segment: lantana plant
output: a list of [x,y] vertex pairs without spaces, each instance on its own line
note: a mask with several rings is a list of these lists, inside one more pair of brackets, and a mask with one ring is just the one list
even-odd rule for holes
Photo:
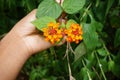
[[[83,37],[82,39],[83,30],[82,32],[82,27],[80,26],[83,26],[77,23],[77,22],[72,19],[68,19],[67,16],[67,14],[73,14],[77,12],[84,6],[85,2],[85,0],[76,0],[74,1],[79,3],[75,4],[74,4],[70,6],[68,5],[69,1],[71,4],[71,0],[63,0],[65,1],[61,0],[59,2],[59,3],[54,0],[44,0],[39,6],[37,10],[36,16],[37,18],[36,20],[32,22],[36,27],[36,28],[42,32],[44,37],[46,41],[48,41],[52,44],[59,44],[64,38],[66,43],[67,41],[67,47],[65,56],[67,56],[68,63],[68,67],[70,67],[70,65],[68,57],[68,52],[69,48],[74,54],[74,52],[70,44],[73,42],[75,42],[77,44],[82,41]],[[71,69],[69,69],[70,78],[70,80],[72,75],[71,73]],[[76,9],[73,9],[73,7],[76,7]],[[63,3],[63,4],[61,3],[62,1]],[[75,0],[72,0],[73,1]],[[46,5],[47,4],[49,5]]]

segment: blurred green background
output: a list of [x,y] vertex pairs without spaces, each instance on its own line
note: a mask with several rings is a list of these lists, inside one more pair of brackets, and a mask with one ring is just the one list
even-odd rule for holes
[[[86,2],[85,6],[83,10],[82,9],[78,15],[78,13],[73,15],[68,15],[68,18],[74,19],[74,20],[78,21],[78,18],[75,17],[80,16],[81,18],[81,14],[83,14],[84,9],[87,8],[88,4],[91,3],[92,3],[91,10],[93,14],[96,21],[102,23],[102,24],[104,27],[102,31],[97,33],[99,34],[100,40],[103,40],[104,44],[102,47],[96,48],[97,54],[101,64],[102,64],[103,72],[104,72],[107,79],[108,80],[120,80],[120,0],[86,0]],[[17,80],[68,80],[69,78],[68,66],[66,65],[68,64],[66,59],[63,59],[65,52],[66,45],[63,45],[59,47],[53,47],[47,50],[32,56],[26,63],[18,76]],[[1,38],[7,33],[8,33],[11,28],[22,18],[26,15],[32,10],[38,7],[39,3],[43,0],[0,0],[0,38]],[[69,55],[72,71],[73,76],[77,79],[75,80],[89,80],[88,75],[87,77],[87,72],[90,73],[91,76],[93,80],[104,80],[102,73],[99,67],[99,63],[97,61],[95,53],[88,53],[83,56],[84,55],[78,54],[77,55],[78,57],[81,56],[75,63],[74,60],[74,55],[70,53]],[[110,53],[109,56],[110,56],[112,60],[110,61],[109,62],[108,56],[106,53],[106,52]],[[77,45],[73,43],[72,45],[73,49],[75,49]],[[85,62],[86,66],[87,67],[84,66],[83,61]],[[88,21],[90,20],[87,17]]]

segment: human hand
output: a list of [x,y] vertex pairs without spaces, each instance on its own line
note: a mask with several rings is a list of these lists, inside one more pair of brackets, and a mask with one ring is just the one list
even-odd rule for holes
[[15,79],[25,62],[29,57],[39,51],[41,51],[51,47],[52,46],[54,46],[49,42],[45,41],[44,37],[42,35],[41,36],[39,32],[31,22],[35,20],[36,19],[35,14],[36,16],[36,10],[34,10],[31,12],[25,17],[18,22],[12,29],[0,42],[0,80],[15,80]]
[[[46,49],[52,46],[52,44],[46,41],[45,40],[42,35],[39,34],[39,32],[31,22],[35,20],[36,18],[36,10],[34,10],[30,13],[16,24],[13,28],[9,33],[1,42],[4,42],[5,45],[10,42],[13,46],[14,42],[18,42],[16,43],[21,45],[21,47],[22,47],[26,48],[26,52],[27,52],[31,55],[39,51],[45,50]],[[63,2],[63,0],[56,0],[58,3]],[[59,44],[58,45],[64,44],[63,43],[63,42]],[[20,45],[19,47],[20,49]]]
[[[24,47],[25,46],[27,50],[30,54],[30,55],[36,53],[36,52],[44,50],[52,46],[51,43],[50,43],[46,41],[45,40],[42,35],[41,36],[39,32],[31,22],[35,20],[36,19],[35,14],[36,16],[36,10],[34,10],[30,13],[16,24],[10,32],[10,33],[15,35],[16,37],[17,35],[17,39],[18,37],[20,41],[21,39],[21,45],[22,43]],[[11,37],[12,39],[12,36]]]

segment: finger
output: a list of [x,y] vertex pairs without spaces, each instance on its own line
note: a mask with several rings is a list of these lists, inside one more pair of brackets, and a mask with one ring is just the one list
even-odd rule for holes
[[56,2],[61,4],[61,6],[64,0],[56,0]]
[[48,41],[46,41],[44,37],[38,34],[34,34],[31,36],[27,36],[24,40],[28,42],[26,44],[31,54],[32,53],[33,54],[37,52],[42,51],[51,47],[52,46],[54,46]]
[[35,9],[32,11],[22,19],[16,24],[16,26],[27,27],[31,27],[35,28],[33,24],[31,22],[35,20],[36,18],[36,9]]
[[36,18],[36,9],[35,9],[32,11],[22,19],[13,27],[11,31],[13,31],[21,35],[27,35],[38,32],[38,31],[35,27],[31,22],[35,20]]
[[54,46],[59,46],[63,45],[66,41],[66,37],[65,37],[61,40],[63,41],[61,41],[56,45]]

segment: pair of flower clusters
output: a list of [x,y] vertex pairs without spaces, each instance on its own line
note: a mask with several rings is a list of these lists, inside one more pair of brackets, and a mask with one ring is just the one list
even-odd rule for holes
[[49,23],[48,24],[46,28],[43,28],[43,34],[46,40],[51,42],[53,44],[59,42],[60,42],[63,37],[66,37],[66,41],[71,42],[79,43],[82,39],[82,32],[83,34],[81,26],[79,24],[75,23],[71,23],[70,27],[68,29],[64,28],[60,28],[60,24],[59,23],[55,23],[51,22]]

